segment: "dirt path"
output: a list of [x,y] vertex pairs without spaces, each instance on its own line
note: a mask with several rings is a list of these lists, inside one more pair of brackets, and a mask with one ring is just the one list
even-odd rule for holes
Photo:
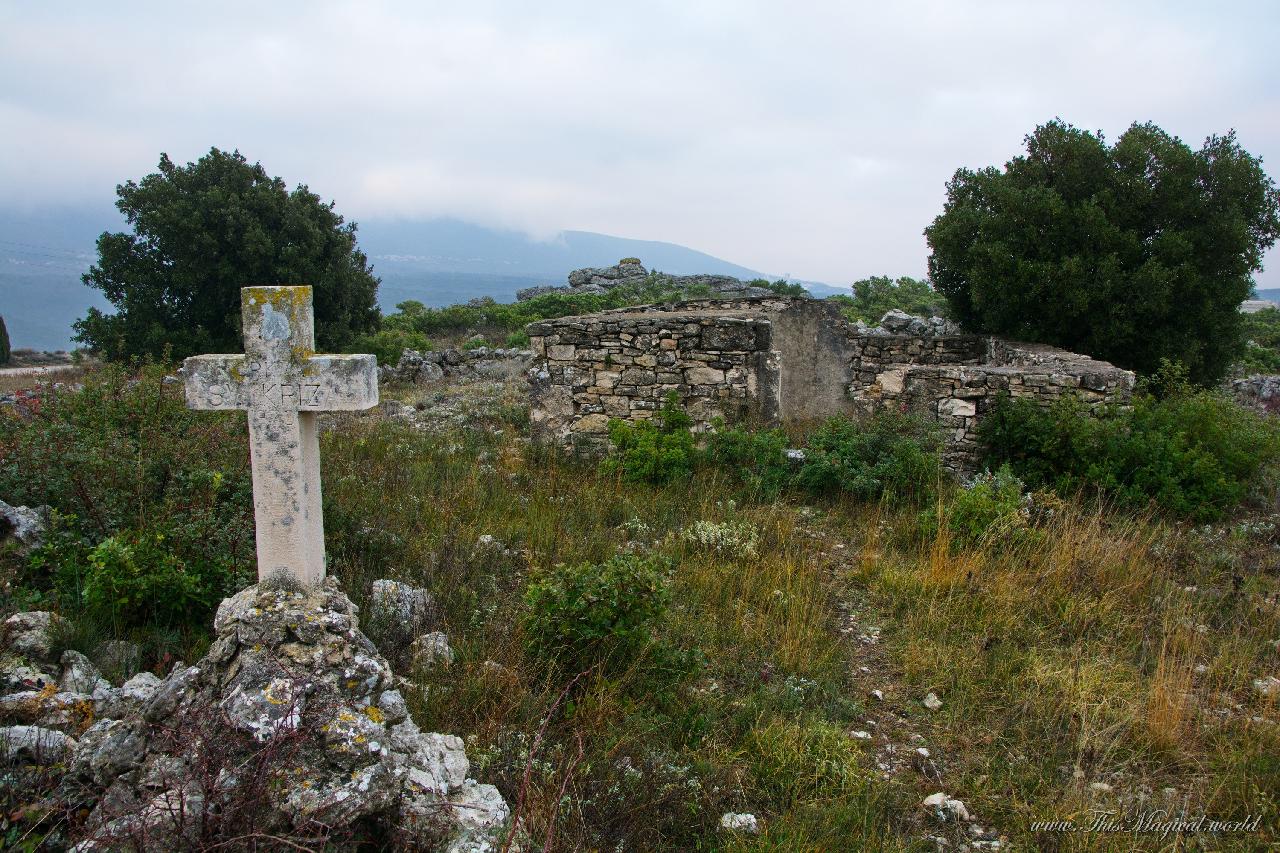
[[[945,793],[943,801],[934,807],[921,806],[911,822],[917,826],[918,838],[938,848],[965,852],[1014,849],[1006,835],[963,805],[964,793],[947,786],[948,757],[935,744],[932,713],[925,705],[926,694],[917,695],[906,685],[901,672],[888,655],[880,639],[882,621],[865,595],[854,590],[840,606],[843,617],[839,630],[846,642],[856,646],[858,663],[851,679],[864,702],[865,720],[851,726],[848,735],[864,744],[877,774],[886,782],[904,784],[917,789],[922,799],[930,794]],[[848,573],[862,556],[852,547],[815,524],[806,531],[826,558],[828,570],[839,574]]]

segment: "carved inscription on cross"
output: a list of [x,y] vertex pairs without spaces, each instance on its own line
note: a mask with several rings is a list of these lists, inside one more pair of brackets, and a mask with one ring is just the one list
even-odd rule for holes
[[306,585],[315,585],[325,577],[325,564],[317,418],[320,411],[361,410],[378,404],[376,360],[373,355],[319,355],[314,352],[312,290],[310,286],[243,287],[242,292],[242,321],[246,353],[201,355],[186,359],[184,365],[186,402],[193,409],[248,411],[259,579],[264,579],[282,572]]

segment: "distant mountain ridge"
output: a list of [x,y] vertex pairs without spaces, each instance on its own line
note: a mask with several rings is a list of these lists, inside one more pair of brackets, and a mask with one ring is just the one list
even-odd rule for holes
[[412,221],[371,219],[359,223],[358,236],[361,247],[376,265],[405,265],[426,271],[505,275],[547,279],[546,283],[562,284],[572,269],[611,265],[626,257],[640,257],[649,268],[677,274],[713,273],[747,279],[765,276],[760,272],[677,244],[619,237],[583,231],[562,231],[552,240],[540,241],[516,231],[492,229],[451,219]]
[[[358,222],[358,243],[382,280],[378,299],[385,313],[401,302],[413,298],[435,308],[487,296],[499,301],[514,301],[518,289],[540,284],[563,285],[572,269],[613,265],[625,257],[639,257],[648,268],[678,275],[704,273],[734,276],[746,280],[769,276],[708,254],[676,244],[619,237],[583,231],[564,231],[551,240],[541,242],[516,231],[488,228],[453,219],[401,220],[375,218]],[[0,314],[4,315],[14,348],[62,349],[71,347],[72,323],[92,307],[111,310],[99,291],[84,286],[79,280],[96,258],[96,238],[104,231],[122,231],[127,227],[118,213],[110,209],[45,211],[34,214],[0,210]],[[816,284],[817,296],[836,290]]]

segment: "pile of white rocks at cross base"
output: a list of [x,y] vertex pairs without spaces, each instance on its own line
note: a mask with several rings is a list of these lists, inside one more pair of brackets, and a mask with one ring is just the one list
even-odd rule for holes
[[0,641],[0,772],[15,782],[25,772],[62,774],[45,806],[89,816],[62,840],[80,850],[139,849],[168,850],[191,845],[215,821],[251,793],[255,831],[282,836],[340,832],[356,825],[404,848],[476,853],[500,849],[511,813],[497,789],[468,778],[469,764],[459,737],[421,731],[411,718],[388,663],[358,626],[356,608],[331,578],[312,591],[252,586],[221,602],[214,623],[216,637],[207,654],[193,666],[177,664],[164,680],[145,671],[114,687],[84,655],[70,650],[54,657],[61,618],[49,612],[16,613],[3,623]]

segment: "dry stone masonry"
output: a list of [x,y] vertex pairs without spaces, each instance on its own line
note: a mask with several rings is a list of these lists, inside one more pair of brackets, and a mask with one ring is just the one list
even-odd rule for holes
[[697,300],[535,322],[527,327],[534,358],[529,374],[532,387],[531,423],[537,438],[589,451],[604,447],[609,419],[640,420],[650,418],[672,392],[703,431],[717,418],[765,426],[892,408],[923,414],[940,422],[946,431],[946,462],[959,470],[976,461],[976,425],[999,394],[1031,398],[1046,405],[1066,394],[1075,394],[1092,406],[1129,401],[1135,376],[1108,363],[1050,347],[962,333],[946,320],[914,318],[893,311],[875,328],[847,322],[833,303],[771,295],[733,299]]
[[[55,796],[43,806],[79,816],[65,839],[79,851],[204,849],[208,839],[248,833],[305,838],[329,836],[336,850],[365,832],[390,849],[484,853],[498,849],[511,813],[497,789],[471,780],[463,743],[457,736],[421,731],[412,719],[390,666],[359,627],[356,608],[330,577],[309,589],[255,585],[222,602],[213,624],[216,636],[206,655],[193,666],[177,664],[165,680],[145,671],[114,687],[83,655],[69,650],[56,657],[54,637],[62,620],[48,612],[18,613],[0,624],[0,766],[4,773],[60,774]],[[401,597],[425,595],[411,589],[394,591]]]

